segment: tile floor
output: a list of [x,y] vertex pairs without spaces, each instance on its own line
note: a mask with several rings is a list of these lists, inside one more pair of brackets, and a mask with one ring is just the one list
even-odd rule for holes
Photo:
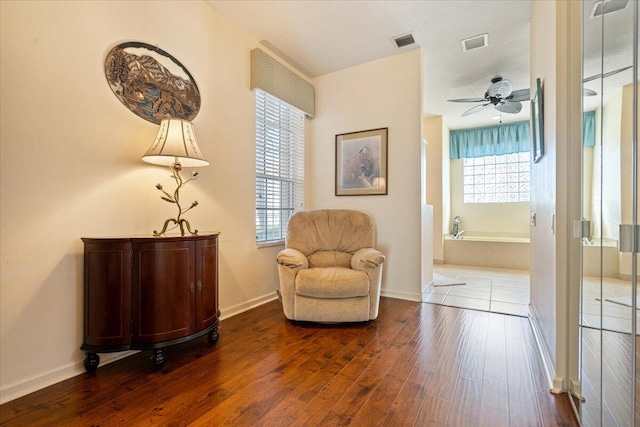
[[467,283],[461,286],[450,286],[430,287],[425,302],[472,309],[522,316],[528,316],[529,293],[529,271],[515,270],[444,264],[446,265],[434,265],[434,272],[443,276]]
[[[445,264],[447,265],[434,265],[434,273],[467,283],[461,286],[452,286],[430,287],[425,302],[458,307],[521,316],[528,316],[529,293],[529,271],[466,266]],[[600,302],[600,278],[585,277],[584,282],[582,322],[584,326],[626,333],[631,333],[631,307],[606,301]],[[603,278],[602,299],[614,297],[631,296],[630,282],[611,278]],[[637,328],[640,336],[640,313],[637,313]]]
[[[627,333],[631,333],[631,307],[606,301],[607,298],[618,297],[631,296],[632,289],[629,281],[624,281],[613,278],[604,278],[603,283],[602,295],[600,289],[600,278],[590,277],[585,277],[583,287],[583,312],[582,316],[583,326],[598,328],[619,332]],[[637,323],[637,330],[640,331],[640,323]],[[601,303],[600,298],[606,300]]]

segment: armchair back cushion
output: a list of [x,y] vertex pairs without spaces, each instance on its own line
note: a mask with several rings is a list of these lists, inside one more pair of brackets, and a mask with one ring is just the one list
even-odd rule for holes
[[[375,238],[374,223],[372,218],[367,213],[351,210],[331,210],[326,209],[320,210],[302,211],[295,213],[290,220],[287,232],[286,247],[296,249],[308,257],[313,254],[326,251],[346,253],[351,255],[361,248],[374,246]],[[322,253],[318,258],[331,255]]]

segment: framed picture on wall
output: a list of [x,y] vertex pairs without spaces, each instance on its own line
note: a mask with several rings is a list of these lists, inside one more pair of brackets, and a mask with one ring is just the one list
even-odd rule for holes
[[387,171],[388,137],[388,128],[382,128],[335,135],[336,151],[335,178],[335,196],[368,195],[386,195],[388,183]]
[[533,93],[531,99],[531,126],[532,148],[532,157],[535,164],[544,156],[544,139],[543,116],[543,99],[542,82],[539,77],[536,81],[536,85],[533,89]]

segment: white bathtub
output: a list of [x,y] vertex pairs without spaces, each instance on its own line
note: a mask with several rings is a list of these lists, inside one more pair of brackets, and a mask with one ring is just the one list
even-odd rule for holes
[[[464,233],[461,239],[455,239],[449,234],[445,235],[444,248],[444,264],[450,264],[480,266],[529,270],[530,266],[530,237],[491,235],[468,235]],[[619,253],[617,247],[617,241],[612,239],[595,239],[590,243],[583,243],[583,274],[587,276],[600,276],[600,244],[602,243],[603,266],[602,271],[603,276],[619,278]]]
[[528,237],[509,236],[489,235],[471,235],[463,234],[460,238],[456,239],[452,235],[448,234],[449,235],[445,235],[445,240],[466,240],[470,241],[493,242],[516,243],[530,243],[530,238]]
[[516,236],[484,235],[463,234],[458,240],[451,235],[445,235],[444,248],[444,264],[452,264],[528,270],[530,266],[530,241],[529,237]]
[[618,243],[616,240],[606,238],[602,239],[597,238],[588,243],[583,243],[583,275],[588,276],[599,277],[601,272],[600,265],[601,250],[600,246],[602,245],[602,275],[605,277],[620,278],[619,252],[617,247]]

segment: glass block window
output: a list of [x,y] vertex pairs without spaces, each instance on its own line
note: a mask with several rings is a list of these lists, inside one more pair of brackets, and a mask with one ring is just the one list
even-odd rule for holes
[[526,202],[530,201],[530,151],[494,156],[489,156],[463,159],[464,203],[493,203]]
[[284,240],[288,221],[293,212],[303,208],[304,151],[304,113],[268,93],[255,89],[256,107],[256,243],[265,243]]

